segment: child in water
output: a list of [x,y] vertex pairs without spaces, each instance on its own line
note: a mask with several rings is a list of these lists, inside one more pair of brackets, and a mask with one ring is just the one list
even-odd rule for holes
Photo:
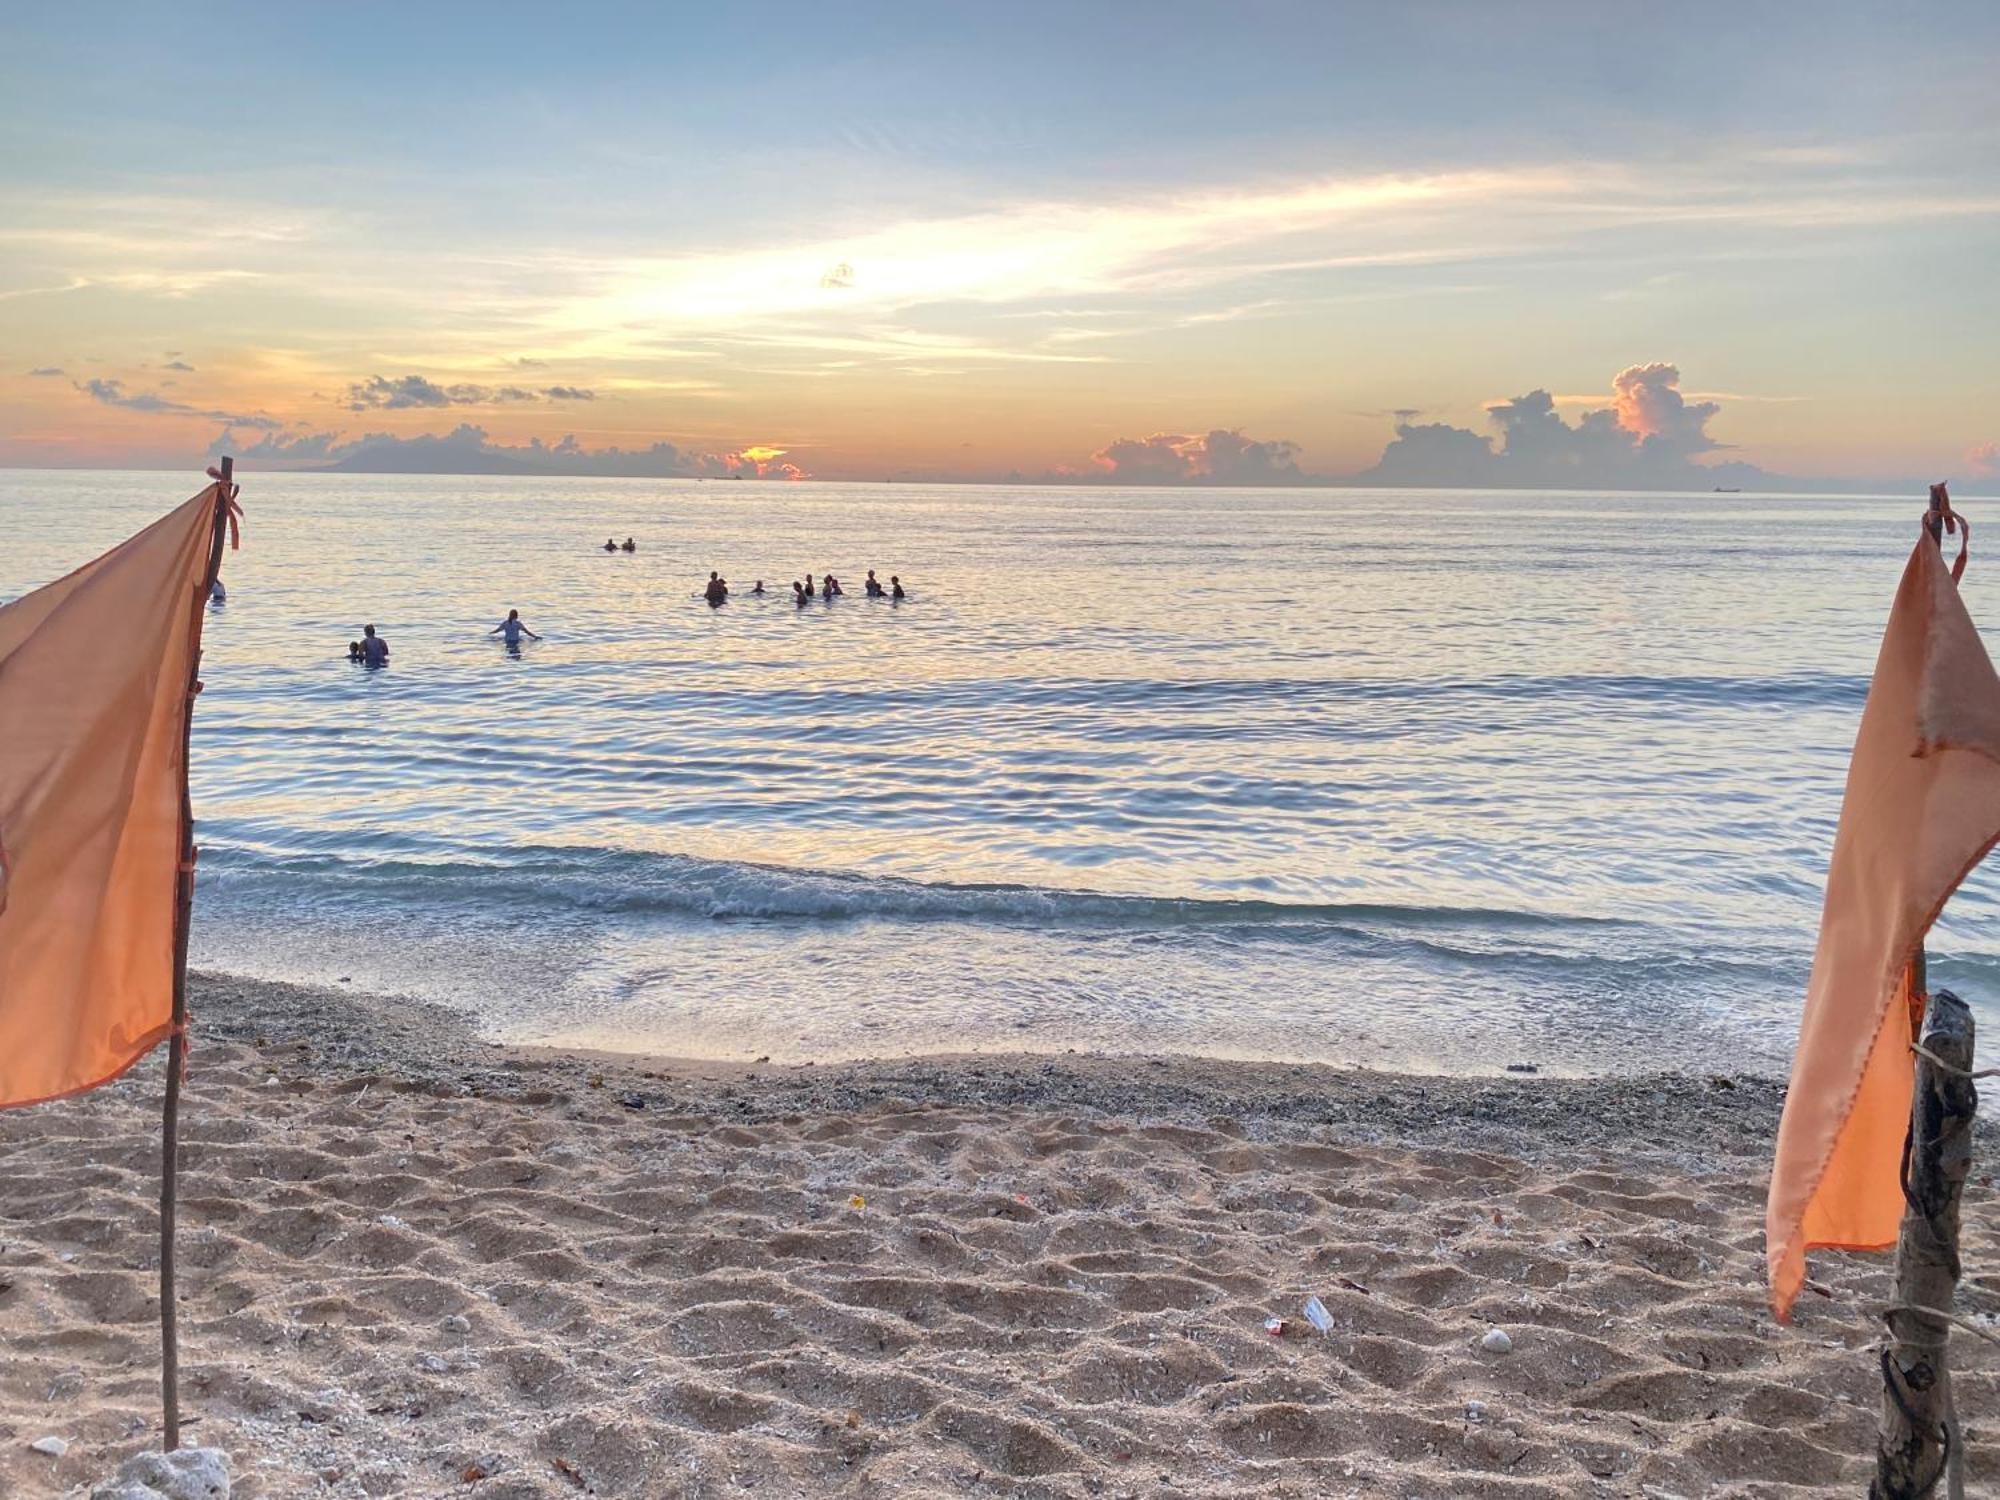
[[488,635],[503,634],[507,645],[511,647],[518,647],[522,635],[537,641],[542,639],[538,634],[527,628],[520,618],[518,609],[510,609],[507,618]]

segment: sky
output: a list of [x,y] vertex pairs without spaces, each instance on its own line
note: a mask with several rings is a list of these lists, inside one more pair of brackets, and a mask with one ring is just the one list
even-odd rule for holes
[[1704,5],[1222,3],[574,5],[81,3],[0,11],[0,465],[187,467],[226,447],[248,465],[1150,483],[1379,482],[1677,485],[1700,479],[1988,480],[2000,469],[2000,6],[1982,3]]

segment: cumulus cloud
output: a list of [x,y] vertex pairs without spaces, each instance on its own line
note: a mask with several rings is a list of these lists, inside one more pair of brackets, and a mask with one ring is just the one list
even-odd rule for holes
[[1714,401],[1689,402],[1680,390],[1680,371],[1672,363],[1654,362],[1627,367],[1612,378],[1609,405],[1584,411],[1574,424],[1564,419],[1548,391],[1540,389],[1486,407],[1498,439],[1443,423],[1418,424],[1402,419],[1376,467],[1356,477],[1366,483],[1439,486],[1658,488],[1704,487],[1721,478],[1754,483],[1765,476],[1748,464],[1704,465],[1693,460],[1723,447],[1705,429],[1721,407]]
[[1158,433],[1146,438],[1121,438],[1092,455],[1098,474],[1067,475],[1070,479],[1094,477],[1106,483],[1153,485],[1280,485],[1307,482],[1297,466],[1298,444],[1285,440],[1251,440],[1235,429],[1216,429],[1199,436]]
[[349,409],[357,412],[375,409],[393,410],[458,406],[484,406],[547,401],[594,401],[595,391],[573,386],[549,386],[538,391],[511,385],[495,388],[467,382],[442,385],[415,373],[391,379],[378,375],[350,384],[344,400]]
[[278,419],[260,415],[248,415],[204,409],[164,397],[155,392],[127,392],[121,380],[94,378],[74,385],[76,389],[101,404],[146,413],[198,417],[235,426],[267,431],[281,430],[286,424]]
[[272,433],[245,447],[237,433],[226,428],[209,447],[211,456],[228,451],[244,462],[319,468],[352,473],[531,474],[596,477],[808,478],[805,470],[780,458],[785,450],[754,445],[726,454],[702,453],[662,441],[643,449],[585,449],[572,434],[552,445],[535,438],[520,446],[496,442],[479,426],[463,422],[447,434],[404,436],[375,432],[349,438],[330,433]]

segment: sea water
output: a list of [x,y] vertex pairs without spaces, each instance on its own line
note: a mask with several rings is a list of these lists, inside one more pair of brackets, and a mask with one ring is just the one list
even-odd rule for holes
[[[210,612],[192,771],[202,856],[192,954],[204,968],[423,997],[468,1010],[492,1037],[779,1061],[972,1049],[1164,1051],[1465,1071],[1783,1068],[1795,1032],[1843,778],[1882,622],[1916,529],[1921,498],[1070,488],[248,474],[243,549],[226,557],[227,603]],[[199,480],[170,473],[0,472],[0,599],[59,576],[187,496]],[[2000,878],[1980,872],[1934,936],[1934,975],[1980,1004],[2000,995]],[[1974,561],[1965,588],[1976,618],[2000,625],[2000,564]],[[345,659],[366,622],[390,641],[391,665],[371,672]],[[848,596],[795,608],[790,583],[832,569]],[[487,634],[513,606],[543,639],[513,653]],[[862,597],[867,568],[904,579],[904,603]],[[719,610],[699,597],[711,568],[733,589]]]

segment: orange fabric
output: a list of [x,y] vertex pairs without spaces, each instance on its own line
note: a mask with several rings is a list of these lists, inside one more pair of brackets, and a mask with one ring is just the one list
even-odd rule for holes
[[125,543],[57,582],[0,608],[0,842],[7,870],[0,891],[0,1107],[31,1103],[94,1087],[128,1068],[171,1030],[176,880],[182,857],[180,820],[184,717],[190,710],[188,680],[199,642],[218,495],[212,486]]
[[2000,838],[2000,681],[1935,542],[1925,537],[1915,547],[1892,607],[1851,761],[1797,1052],[1780,1129],[1767,1209],[1766,1242],[1771,1302],[1784,1321],[1804,1280],[1809,1248],[1877,1249],[1894,1244],[1903,1210],[1901,1163],[1913,1089],[1911,964],[1924,936],[1951,893]]

